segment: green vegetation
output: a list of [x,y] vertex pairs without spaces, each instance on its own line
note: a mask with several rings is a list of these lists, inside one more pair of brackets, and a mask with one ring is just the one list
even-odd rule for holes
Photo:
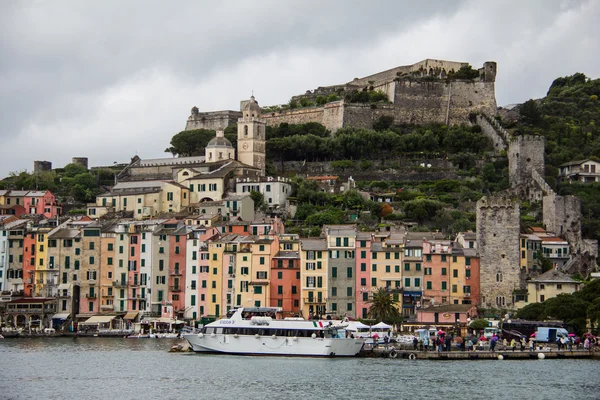
[[472,68],[470,64],[462,67],[456,72],[450,71],[446,77],[450,80],[459,80],[457,79],[472,80],[478,78],[480,75],[479,71]]
[[368,301],[370,305],[368,312],[368,317],[378,321],[382,321],[389,324],[396,324],[402,322],[402,316],[398,308],[399,304],[399,301],[393,298],[392,294],[388,293],[385,288],[379,288],[373,293]]
[[586,319],[589,319],[592,328],[592,332],[598,333],[600,320],[600,280],[595,280],[588,283],[578,292],[571,294],[561,294],[558,296],[547,300],[542,303],[533,303],[521,309],[517,314],[518,318],[533,320],[561,320],[568,324],[574,332],[580,335],[586,331]]
[[84,167],[78,164],[71,163],[62,168],[47,172],[42,172],[37,174],[29,173],[25,171],[17,172],[11,172],[7,178],[0,182],[0,189],[15,189],[13,190],[27,189],[31,190],[35,189],[52,191],[60,202],[71,201],[83,203],[95,201],[95,196],[105,191],[105,186],[112,186],[114,183],[115,176],[119,171],[108,169],[88,170]]
[[544,98],[539,100],[530,100],[521,105],[519,110],[521,117],[518,123],[509,124],[505,127],[515,134],[534,134],[546,136],[546,179],[560,195],[574,195],[581,198],[583,211],[583,232],[586,237],[600,240],[600,184],[556,183],[560,165],[570,161],[589,159],[600,161],[600,132],[597,126],[600,120],[600,103],[597,98],[600,94],[600,79],[591,80],[581,73],[555,79]]
[[[165,152],[171,153],[174,156],[186,157],[193,156],[202,156],[205,154],[204,150],[209,141],[216,136],[216,130],[198,129],[196,130],[182,131],[172,137],[170,144],[171,146],[165,149]],[[233,147],[236,148],[237,144],[237,128],[234,126],[230,126],[225,129],[225,137],[231,142]]]

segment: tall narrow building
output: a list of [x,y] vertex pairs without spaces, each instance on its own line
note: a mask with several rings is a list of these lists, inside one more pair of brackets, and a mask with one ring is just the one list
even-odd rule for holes
[[261,170],[261,175],[264,176],[266,163],[265,158],[265,149],[266,121],[260,118],[261,110],[253,95],[248,102],[243,106],[242,113],[242,118],[238,119],[238,161],[244,164],[256,167]]

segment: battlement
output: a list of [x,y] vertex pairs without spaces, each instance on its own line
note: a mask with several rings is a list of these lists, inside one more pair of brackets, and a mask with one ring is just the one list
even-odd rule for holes
[[519,201],[516,197],[510,196],[507,194],[499,194],[492,196],[485,196],[480,199],[476,204],[478,209],[491,208],[519,208]]
[[510,136],[510,142],[516,142],[520,144],[544,144],[545,146],[545,137],[540,135],[514,135]]

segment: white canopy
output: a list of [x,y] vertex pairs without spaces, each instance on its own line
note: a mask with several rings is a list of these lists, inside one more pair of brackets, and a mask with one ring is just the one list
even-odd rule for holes
[[383,322],[381,322],[377,324],[372,326],[371,328],[374,329],[392,329],[392,326],[388,325]]
[[368,329],[371,327],[368,325],[364,324],[359,321],[353,321],[351,322],[350,322],[347,328],[347,330],[355,331],[359,329]]

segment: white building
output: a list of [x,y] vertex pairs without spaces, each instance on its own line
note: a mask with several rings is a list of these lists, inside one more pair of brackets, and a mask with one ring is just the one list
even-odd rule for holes
[[256,191],[261,193],[264,197],[266,205],[270,207],[284,207],[287,199],[291,194],[292,190],[291,180],[283,177],[263,177],[259,178],[239,178],[235,180],[236,194],[241,195],[250,194],[251,191]]

